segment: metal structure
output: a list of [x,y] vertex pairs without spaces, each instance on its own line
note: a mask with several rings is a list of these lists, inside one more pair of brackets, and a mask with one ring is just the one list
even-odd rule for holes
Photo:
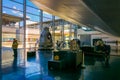
[[24,40],[23,45],[24,47],[23,46],[24,50],[24,65],[27,59],[26,48],[26,0],[24,0],[23,5],[23,21],[24,33]]
[[1,76],[2,73],[2,69],[1,71],[2,65],[1,67],[2,59],[2,33],[1,35],[2,31],[2,0],[0,0],[0,79],[2,79],[2,74]]

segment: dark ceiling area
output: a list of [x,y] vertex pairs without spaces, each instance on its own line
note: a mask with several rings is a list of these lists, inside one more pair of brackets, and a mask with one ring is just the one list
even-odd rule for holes
[[119,23],[120,19],[120,1],[118,0],[113,1],[115,0],[31,0],[33,3],[41,9],[47,12],[56,16],[62,17],[61,18],[71,22],[79,25],[82,26],[86,25],[87,26],[93,29],[106,33],[111,35],[120,37],[120,30],[119,25],[120,27],[120,21]]
[[88,7],[102,19],[111,29],[117,33],[117,34],[115,35],[120,36],[120,0],[83,0]]

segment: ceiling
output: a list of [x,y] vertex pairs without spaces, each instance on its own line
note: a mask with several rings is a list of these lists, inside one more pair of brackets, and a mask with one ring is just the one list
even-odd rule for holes
[[120,0],[115,0],[117,1],[111,0],[31,0],[33,3],[41,9],[47,12],[60,17],[66,20],[79,25],[82,26],[86,25],[87,26],[91,28],[108,34],[120,37],[120,27],[119,29],[120,23]]

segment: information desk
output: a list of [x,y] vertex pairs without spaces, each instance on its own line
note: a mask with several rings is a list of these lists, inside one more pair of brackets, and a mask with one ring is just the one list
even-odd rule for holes
[[[53,59],[49,61],[48,62],[48,67],[50,70],[53,69],[60,69],[58,70],[64,69],[68,69],[73,68],[73,69],[77,68],[81,63],[82,65],[82,59],[83,61],[82,55],[82,51],[73,51],[65,50],[61,50],[59,51],[53,51]],[[55,59],[55,56],[59,56],[58,59]]]

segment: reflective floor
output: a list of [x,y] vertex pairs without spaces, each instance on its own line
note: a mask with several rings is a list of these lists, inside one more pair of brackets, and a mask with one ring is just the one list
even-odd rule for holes
[[85,68],[83,69],[80,68],[82,67],[78,67],[78,69],[73,69],[58,71],[57,70],[55,71],[48,70],[48,60],[52,59],[52,52],[50,51],[37,51],[35,57],[31,57],[27,58],[27,63],[26,61],[25,65],[18,64],[18,59],[13,57],[13,61],[10,62],[5,65],[1,65],[0,71],[1,75],[0,76],[0,80],[120,80],[120,57],[118,56],[110,56],[109,65],[106,66],[103,60],[102,59],[90,56],[85,56],[85,65],[84,63]]

